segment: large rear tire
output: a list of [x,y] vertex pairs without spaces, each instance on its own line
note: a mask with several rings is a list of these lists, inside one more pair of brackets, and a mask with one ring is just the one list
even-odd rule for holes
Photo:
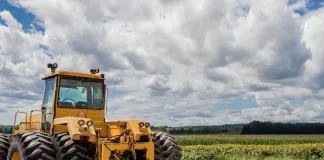
[[12,139],[9,150],[8,151],[8,155],[7,160],[15,160],[19,159],[26,160],[56,160],[54,146],[52,145],[50,137],[44,133],[28,131],[17,134],[16,136],[12,137]]
[[179,147],[177,142],[175,138],[170,134],[166,132],[156,131],[158,132],[153,132],[154,140],[153,138],[155,149],[154,153],[155,157],[154,160],[181,160],[182,154],[181,148]]
[[7,135],[3,134],[0,133],[0,159],[3,160],[7,159],[8,151],[8,150],[10,146],[9,139]]
[[57,152],[56,154],[57,160],[86,160],[90,159],[88,157],[89,152],[88,149],[88,145],[86,144],[77,143],[72,140],[71,139],[68,133],[60,132],[56,133],[54,133],[52,137],[52,141],[54,145]]

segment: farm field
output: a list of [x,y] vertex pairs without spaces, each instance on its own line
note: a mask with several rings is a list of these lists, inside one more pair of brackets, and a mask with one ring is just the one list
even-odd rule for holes
[[324,135],[227,135],[216,134],[212,135],[174,135],[183,151],[183,159],[186,160],[244,160],[306,160],[324,159]]

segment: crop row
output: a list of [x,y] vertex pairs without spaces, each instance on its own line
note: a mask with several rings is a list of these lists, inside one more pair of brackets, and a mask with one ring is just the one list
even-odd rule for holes
[[177,135],[175,136],[180,146],[195,145],[203,145],[224,144],[231,144],[260,145],[273,145],[294,144],[299,144],[320,143],[324,143],[324,135]]
[[324,156],[324,143],[313,143],[309,144],[298,144],[276,145],[256,145],[234,144],[225,144],[205,145],[201,145],[181,146],[184,154],[184,159],[193,160],[198,159],[202,160],[203,159],[216,159],[220,156],[231,155],[236,155],[260,157],[268,157],[272,156],[279,157],[297,157],[303,159],[322,159]]

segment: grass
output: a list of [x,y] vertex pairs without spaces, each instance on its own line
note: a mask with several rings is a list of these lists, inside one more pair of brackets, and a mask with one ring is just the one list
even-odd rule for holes
[[183,151],[183,160],[216,160],[220,159],[225,160],[274,160],[307,160],[324,159],[324,135],[219,135],[175,135],[176,138]]

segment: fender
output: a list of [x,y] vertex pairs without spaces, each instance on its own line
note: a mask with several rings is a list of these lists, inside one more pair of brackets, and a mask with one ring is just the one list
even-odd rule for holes
[[[89,127],[88,125],[87,127],[87,121],[92,120],[88,118],[72,117],[68,116],[70,117],[66,117],[58,118],[54,119],[53,126],[61,125],[65,125],[66,126],[68,131],[71,138],[71,140],[82,140],[85,138],[90,142],[96,142],[97,139],[95,130],[93,126],[93,125]],[[78,123],[79,120],[84,120],[84,125],[80,126]]]

